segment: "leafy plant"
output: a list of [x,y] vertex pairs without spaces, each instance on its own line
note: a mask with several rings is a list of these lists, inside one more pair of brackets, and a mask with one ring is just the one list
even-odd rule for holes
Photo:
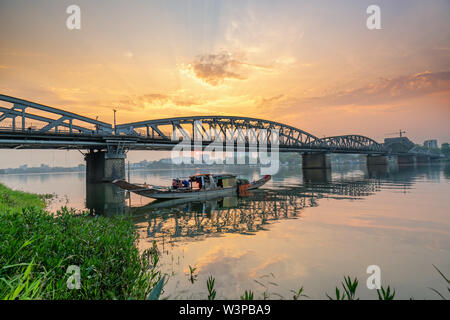
[[[22,274],[17,274],[10,278],[0,278],[0,282],[2,283],[0,294],[0,298],[4,300],[13,300],[20,299],[24,300],[35,299],[40,299],[42,292],[42,279],[38,278],[33,280],[31,274],[32,269],[33,265],[33,261],[27,265],[24,263],[24,268]],[[18,267],[17,266],[6,266],[2,269],[9,268]]]
[[247,291],[247,289],[241,297],[240,296],[241,300],[253,300],[254,296],[253,292],[251,291]]
[[197,279],[198,275],[195,274],[195,272],[197,268],[195,267],[193,267],[189,265],[190,273],[189,280],[193,285],[194,283]]
[[356,289],[358,285],[358,281],[356,277],[355,278],[353,282],[350,277],[349,275],[348,277],[344,277],[345,283],[345,284],[341,282],[344,290],[347,295],[348,300],[353,300],[357,299],[356,296]]
[[391,295],[390,289],[389,285],[386,290],[382,287],[381,288],[381,293],[379,289],[377,289],[377,292],[379,300],[394,300],[395,294],[395,290],[394,290]]
[[338,287],[337,286],[335,291],[336,295],[336,299],[334,299],[326,293],[326,295],[329,299],[330,300],[345,300],[346,296],[345,293],[342,293],[342,296]]
[[208,298],[208,300],[214,300],[216,296],[216,290],[214,288],[215,279],[211,276],[207,279]]
[[294,300],[298,300],[301,297],[305,297],[310,298],[307,295],[303,294],[303,286],[297,291],[292,290],[290,291],[294,293],[293,298]]
[[337,286],[335,291],[336,295],[335,299],[334,299],[330,296],[327,293],[326,296],[331,300],[346,300],[344,299],[351,300],[357,300],[356,295],[356,289],[358,285],[358,281],[356,277],[352,282],[350,276],[345,277],[344,275],[344,279],[345,283],[341,282],[344,292],[341,293],[338,287]]

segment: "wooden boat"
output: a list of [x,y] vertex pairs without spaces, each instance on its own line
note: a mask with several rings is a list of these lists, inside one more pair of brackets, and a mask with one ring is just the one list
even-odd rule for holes
[[124,180],[115,180],[111,183],[121,188],[142,196],[157,199],[186,199],[201,200],[214,198],[224,196],[230,196],[242,193],[248,190],[259,188],[270,180],[271,176],[267,175],[260,179],[252,182],[242,179],[237,179],[235,175],[221,174],[214,175],[212,174],[199,174],[189,177],[189,180],[174,179],[172,183],[172,187],[162,187],[152,186],[145,184],[135,184],[127,182]]
[[271,179],[271,177],[270,175],[266,175],[261,179],[251,182],[249,188],[248,186],[248,190],[251,190],[256,189],[262,186],[266,183]]

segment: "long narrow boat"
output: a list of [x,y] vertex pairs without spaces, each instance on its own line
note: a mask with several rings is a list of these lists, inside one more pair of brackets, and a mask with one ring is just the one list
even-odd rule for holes
[[267,175],[262,178],[251,183],[244,179],[238,179],[233,175],[229,175],[219,174],[215,175],[211,174],[199,174],[190,176],[188,180],[174,179],[171,187],[158,187],[145,184],[135,184],[127,182],[124,180],[115,180],[111,183],[121,188],[142,196],[157,199],[182,199],[182,198],[198,200],[209,199],[221,196],[236,195],[244,192],[248,190],[259,188],[270,180],[271,176]]

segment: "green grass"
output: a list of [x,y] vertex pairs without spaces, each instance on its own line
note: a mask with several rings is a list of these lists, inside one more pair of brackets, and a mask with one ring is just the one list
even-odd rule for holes
[[[72,210],[63,207],[55,216],[44,210],[44,200],[41,196],[10,190],[0,184],[0,299],[145,299],[162,276],[157,269],[158,255],[156,244],[150,249],[141,254],[136,246],[138,235],[136,228],[130,219],[123,217],[106,218],[89,216],[87,213],[77,214]],[[67,282],[70,276],[67,272],[70,265],[78,266],[80,270],[80,289],[68,289]]]
[[20,209],[33,207],[42,209],[45,208],[45,200],[49,199],[52,195],[42,195],[27,193],[19,191],[12,190],[1,184],[0,185],[0,213],[8,209],[10,210],[13,209],[17,210]]

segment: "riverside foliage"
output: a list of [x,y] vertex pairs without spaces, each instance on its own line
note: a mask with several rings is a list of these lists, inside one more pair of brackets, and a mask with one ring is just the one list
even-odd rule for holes
[[[44,210],[45,204],[42,196],[15,191],[0,185],[0,299],[145,299],[162,276],[157,268],[158,256],[156,245],[141,254],[135,244],[139,237],[136,228],[130,219],[123,217],[106,218],[90,216],[86,213],[76,215],[74,211],[63,207],[55,216]],[[74,265],[80,268],[80,289],[69,289],[67,282],[71,274],[67,273],[68,267]]]

